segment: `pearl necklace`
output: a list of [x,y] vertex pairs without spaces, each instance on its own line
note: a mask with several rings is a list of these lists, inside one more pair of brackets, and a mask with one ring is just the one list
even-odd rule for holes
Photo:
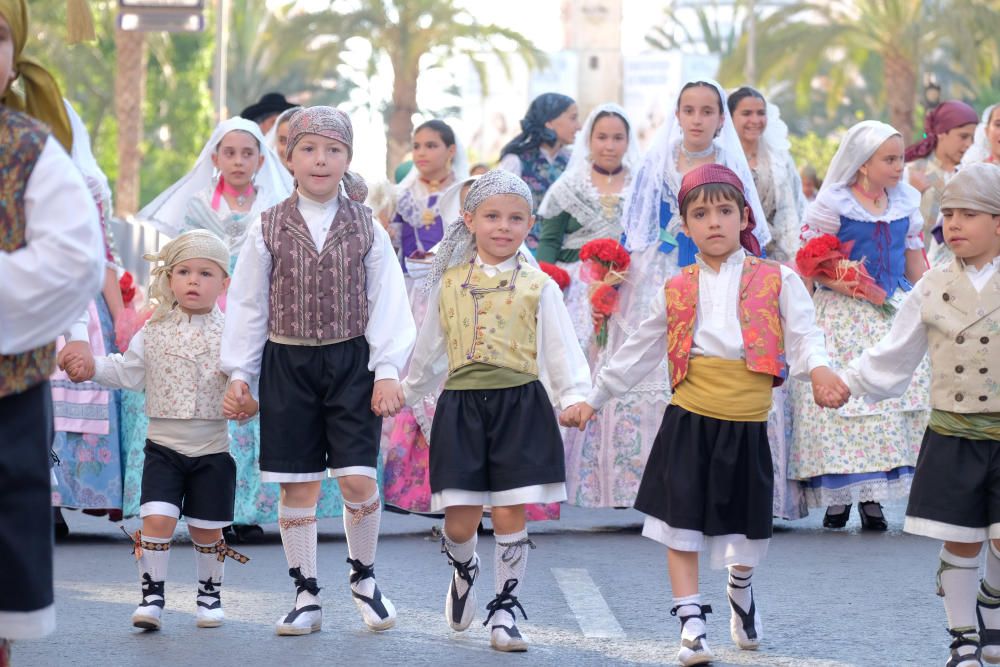
[[685,159],[686,167],[691,167],[695,161],[714,155],[717,149],[714,142],[705,149],[701,151],[691,151],[687,149],[683,142],[680,143],[680,148]]

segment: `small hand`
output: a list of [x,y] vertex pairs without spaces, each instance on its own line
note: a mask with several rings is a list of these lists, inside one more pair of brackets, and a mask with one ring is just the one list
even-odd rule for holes
[[821,407],[837,409],[847,403],[851,395],[850,390],[840,377],[828,367],[823,366],[812,369],[811,378],[815,403]]
[[916,169],[911,169],[909,181],[911,185],[921,193],[925,192],[931,186],[931,182],[926,173]]
[[247,383],[239,380],[234,380],[230,384],[224,397],[223,402],[223,414],[226,419],[242,421],[248,419],[256,413],[258,406],[251,396]]
[[390,378],[386,378],[375,382],[372,395],[371,408],[374,413],[382,417],[396,416],[405,404],[405,399],[398,380]]
[[95,373],[95,364],[93,355],[89,343],[82,341],[71,341],[64,346],[57,357],[58,367],[67,373],[72,381],[77,383],[87,381],[93,378]]
[[588,423],[595,419],[595,411],[590,405],[585,402],[580,402],[571,406],[564,411],[560,417],[560,422],[563,426],[570,427],[578,427],[580,431],[584,431]]

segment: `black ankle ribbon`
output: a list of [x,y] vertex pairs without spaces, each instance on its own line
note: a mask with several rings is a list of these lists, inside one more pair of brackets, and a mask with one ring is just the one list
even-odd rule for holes
[[318,585],[315,577],[305,578],[302,574],[300,568],[290,568],[288,572],[293,579],[297,589],[297,594],[304,592],[308,592],[314,596],[318,595],[321,589]]
[[512,595],[513,590],[518,586],[518,579],[511,578],[506,580],[500,593],[498,593],[494,599],[487,603],[486,608],[489,613],[483,623],[484,626],[488,625],[494,614],[499,611],[505,611],[511,614],[512,617],[516,616],[513,611],[515,608],[520,610],[524,619],[527,620],[526,612],[516,596]]

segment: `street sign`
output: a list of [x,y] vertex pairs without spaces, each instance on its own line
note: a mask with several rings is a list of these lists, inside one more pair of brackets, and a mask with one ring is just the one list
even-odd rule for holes
[[204,10],[204,0],[119,0],[118,27],[124,31],[163,32],[200,32],[205,28]]

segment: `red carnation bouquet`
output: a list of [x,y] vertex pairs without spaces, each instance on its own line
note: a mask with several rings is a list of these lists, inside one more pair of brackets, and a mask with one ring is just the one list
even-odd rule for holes
[[553,279],[560,289],[564,291],[569,287],[571,280],[569,274],[563,269],[553,264],[546,262],[539,262],[539,268]]
[[853,241],[841,242],[839,238],[831,234],[825,234],[809,240],[796,254],[796,264],[801,275],[811,278],[822,278],[833,281],[848,294],[855,298],[864,299],[877,306],[884,306],[886,302],[886,291],[879,287],[860,260],[850,260],[850,252],[853,246]]
[[599,347],[606,346],[608,338],[608,320],[618,307],[618,287],[625,279],[627,269],[630,263],[630,255],[620,243],[613,239],[596,239],[583,245],[579,255],[582,265],[580,273],[582,279],[591,284],[590,293],[590,301],[595,328],[596,342]]

